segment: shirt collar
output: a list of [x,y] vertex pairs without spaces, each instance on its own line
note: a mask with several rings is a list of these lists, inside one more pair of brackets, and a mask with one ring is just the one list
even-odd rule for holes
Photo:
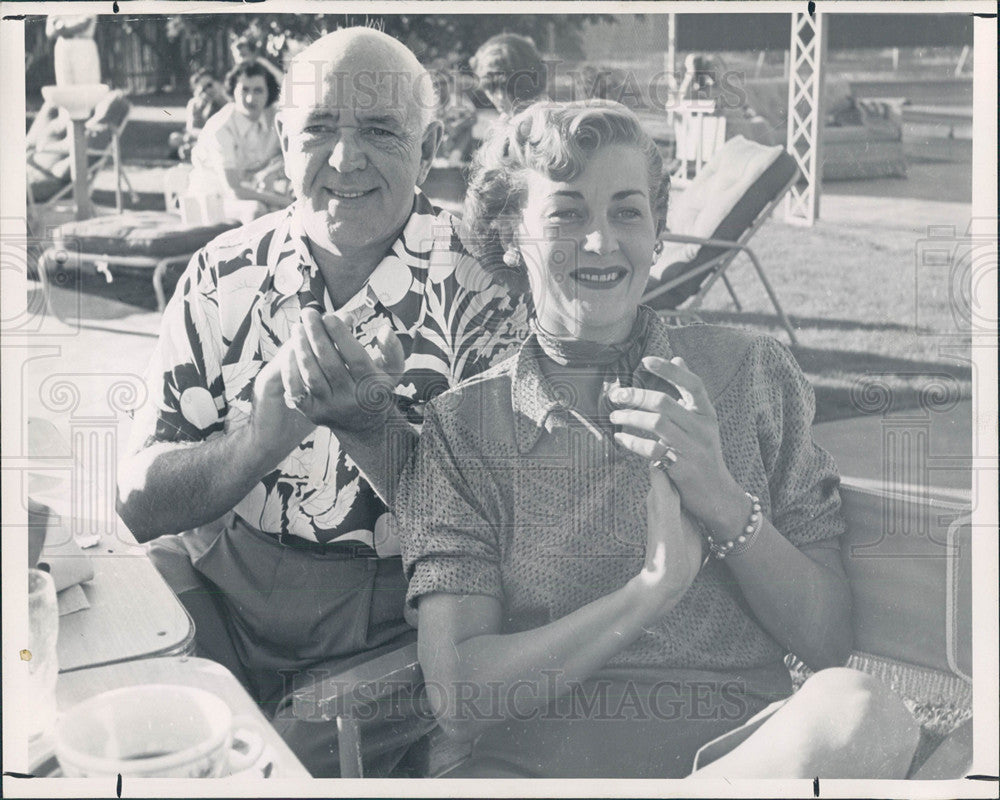
[[[416,188],[411,213],[402,232],[376,267],[358,294],[344,305],[345,310],[366,304],[372,307],[380,305],[395,315],[405,329],[410,330],[418,324],[422,313],[422,288],[433,263],[434,245],[441,237],[440,226],[450,225],[449,218],[439,216],[425,195]],[[310,252],[298,212],[299,204],[295,203],[288,209],[276,228],[268,256],[268,285],[265,291],[265,302],[273,315],[282,304],[298,297],[300,291],[309,287],[309,282],[322,281],[318,266]]]
[[256,121],[251,121],[248,117],[236,110],[234,104],[233,117],[233,122],[241,136],[252,130],[266,131],[271,117],[270,109],[266,109]]
[[[511,379],[511,399],[515,422],[515,439],[519,453],[524,455],[533,449],[546,426],[546,422],[553,412],[566,408],[566,404],[558,395],[555,388],[543,372],[539,360],[541,353],[535,334],[531,333],[516,353]],[[668,360],[673,357],[668,334],[668,327],[656,314],[651,322],[644,356],[657,356]]]

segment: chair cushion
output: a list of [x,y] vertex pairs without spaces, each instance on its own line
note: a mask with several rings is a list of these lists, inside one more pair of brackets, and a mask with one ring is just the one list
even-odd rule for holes
[[[753,184],[779,156],[783,150],[780,146],[766,147],[738,135],[727,142],[717,155],[708,162],[685,190],[668,214],[667,227],[669,231],[691,236],[710,237],[720,224]],[[691,260],[698,253],[699,245],[690,243],[687,247],[685,260]]]
[[[756,164],[749,165],[736,184],[742,187],[736,197],[728,196],[726,202],[731,204],[724,216],[708,229],[707,224],[718,216],[718,208],[714,200],[708,201],[703,221],[700,214],[696,224],[698,232],[690,232],[681,228],[671,228],[675,233],[733,241],[737,240],[753,223],[765,208],[789,182],[798,169],[794,159],[780,147],[768,147],[737,137],[726,144],[720,154],[720,158],[729,148],[731,143],[741,141],[731,153],[763,152]],[[674,279],[722,254],[724,248],[674,243],[667,241],[657,262],[651,270],[649,289],[655,288],[657,284]],[[652,304],[656,309],[673,309],[695,294],[709,274],[703,273],[656,297]],[[746,176],[755,176],[751,182],[746,182]]]
[[179,217],[161,212],[128,212],[123,214],[96,217],[88,220],[67,223],[59,227],[54,237],[55,242],[62,246],[69,245],[83,253],[161,258],[191,254],[225,231],[237,226],[237,222],[224,222],[212,225],[195,227],[184,226]]

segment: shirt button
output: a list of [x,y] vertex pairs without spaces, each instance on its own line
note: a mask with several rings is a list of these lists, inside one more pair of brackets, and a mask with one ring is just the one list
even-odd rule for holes
[[292,295],[297,293],[305,286],[305,277],[300,270],[297,265],[290,261],[286,261],[276,269],[274,280],[274,287],[276,291],[282,295]]

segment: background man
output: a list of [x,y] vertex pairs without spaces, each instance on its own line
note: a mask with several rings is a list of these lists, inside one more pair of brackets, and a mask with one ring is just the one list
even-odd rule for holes
[[[411,52],[390,37],[370,29],[344,29],[314,42],[290,66],[277,123],[286,170],[298,200],[291,207],[221,236],[194,257],[169,306],[149,375],[151,400],[135,419],[134,454],[119,471],[119,513],[139,540],[152,541],[151,555],[197,621],[198,651],[228,666],[269,710],[297,683],[415,638],[403,615],[405,583],[390,518],[372,483],[391,501],[391,481],[409,452],[424,404],[433,395],[506,355],[524,334],[525,310],[462,249],[450,218],[414,191],[429,171],[441,134],[430,80]],[[315,776],[338,775],[334,726],[295,722],[282,712],[274,722]],[[431,721],[410,717],[393,722],[377,721],[362,743],[385,743]],[[391,747],[366,764],[371,775],[387,774],[402,753]]]
[[190,158],[192,148],[209,119],[226,105],[226,97],[220,84],[208,69],[200,68],[190,78],[192,97],[186,105],[186,123],[184,131],[171,133],[169,140],[170,147],[182,161]]

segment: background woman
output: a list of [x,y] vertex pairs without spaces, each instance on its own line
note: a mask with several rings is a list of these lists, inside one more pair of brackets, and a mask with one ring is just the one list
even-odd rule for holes
[[533,41],[527,37],[511,33],[503,33],[490,38],[481,46],[470,60],[470,65],[480,82],[480,86],[490,101],[501,115],[501,119],[523,108],[545,94],[547,87],[547,71]]
[[526,275],[535,309],[533,332],[515,357],[435,400],[427,414],[417,454],[402,479],[397,505],[411,604],[419,606],[419,653],[435,714],[453,736],[475,741],[474,757],[455,773],[466,776],[679,777],[690,773],[697,748],[763,712],[744,744],[698,773],[743,776],[903,777],[916,744],[917,726],[903,706],[877,681],[853,670],[825,669],[780,707],[792,690],[783,655],[793,651],[815,670],[842,665],[851,650],[850,595],[837,544],[843,528],[834,462],[810,439],[814,395],[790,353],[770,338],[705,324],[670,329],[640,303],[668,202],[659,154],[630,111],[613,102],[535,106],[495,129],[475,160],[465,212],[467,243],[489,265]]

